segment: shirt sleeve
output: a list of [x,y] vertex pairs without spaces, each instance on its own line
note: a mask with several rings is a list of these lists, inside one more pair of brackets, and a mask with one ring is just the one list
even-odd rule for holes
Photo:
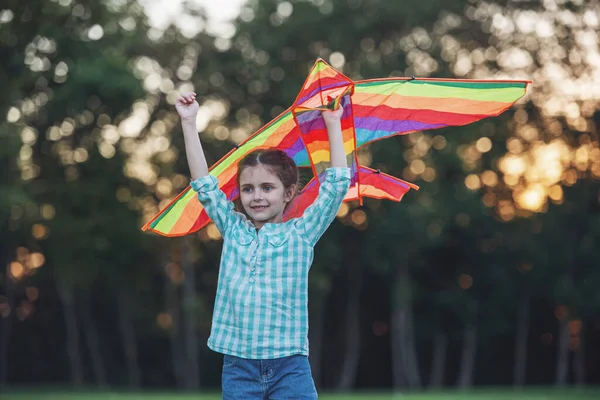
[[318,196],[314,203],[306,209],[302,217],[298,218],[296,226],[313,246],[314,246],[335,218],[338,212],[343,200],[347,193],[350,183],[350,168],[331,168],[326,169],[324,181],[320,184]]
[[218,186],[218,181],[213,175],[208,175],[191,182],[191,186],[197,193],[198,199],[210,218],[215,224],[223,237],[231,225],[235,215],[234,204],[228,200],[224,192]]

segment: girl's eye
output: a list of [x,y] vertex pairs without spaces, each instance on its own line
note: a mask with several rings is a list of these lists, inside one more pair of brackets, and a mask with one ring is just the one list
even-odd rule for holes
[[245,188],[242,188],[242,192],[248,193],[251,192],[251,188],[247,187],[243,187]]
[[265,186],[264,189],[265,191],[269,191],[273,189],[272,188],[271,186]]

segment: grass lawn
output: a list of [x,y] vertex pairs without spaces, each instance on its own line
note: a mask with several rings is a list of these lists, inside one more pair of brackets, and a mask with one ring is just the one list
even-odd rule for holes
[[[394,400],[507,400],[585,400],[600,399],[600,389],[580,389],[567,390],[543,389],[525,390],[521,392],[514,392],[510,390],[487,390],[483,389],[465,393],[453,391],[434,393],[410,394],[406,395],[386,393],[334,394],[322,393],[319,398],[323,400],[381,400],[385,399]],[[19,390],[12,392],[0,394],[0,400],[217,400],[221,398],[219,394],[189,394],[167,393],[141,393],[131,394],[104,392],[76,392]]]

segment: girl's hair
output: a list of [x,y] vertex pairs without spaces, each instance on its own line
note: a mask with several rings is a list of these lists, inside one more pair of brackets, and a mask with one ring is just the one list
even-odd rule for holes
[[237,183],[239,188],[241,172],[248,167],[253,167],[259,165],[267,166],[281,181],[285,189],[288,189],[295,185],[297,194],[298,190],[299,180],[298,168],[294,160],[281,150],[273,148],[274,149],[261,149],[253,151],[246,155],[238,164]]

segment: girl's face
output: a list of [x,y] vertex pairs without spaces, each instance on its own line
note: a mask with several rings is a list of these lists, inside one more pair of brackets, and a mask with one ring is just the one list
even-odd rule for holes
[[240,198],[243,208],[259,230],[265,223],[281,223],[286,204],[290,202],[293,197],[295,187],[286,189],[278,176],[273,173],[269,168],[260,164],[258,165],[244,168],[241,173],[239,182],[240,188]]

